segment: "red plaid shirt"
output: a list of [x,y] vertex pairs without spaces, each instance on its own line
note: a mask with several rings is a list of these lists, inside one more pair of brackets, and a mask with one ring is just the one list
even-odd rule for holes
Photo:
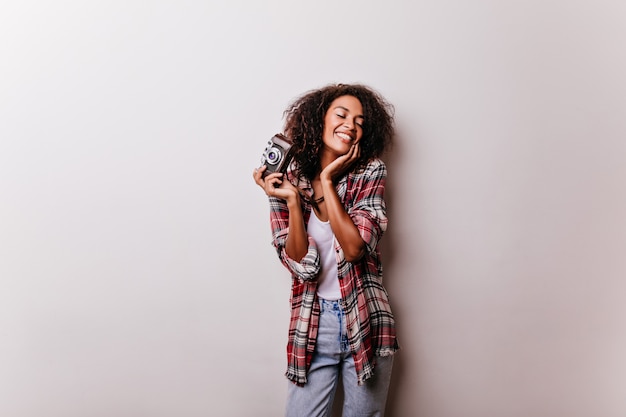
[[[388,300],[388,295],[382,284],[382,270],[379,241],[387,227],[386,207],[384,199],[384,192],[387,173],[386,167],[382,160],[374,159],[362,170],[344,176],[337,185],[337,192],[347,212],[356,226],[367,248],[365,255],[356,263],[347,262],[342,249],[335,238],[339,282],[342,295],[342,303],[346,316],[348,338],[356,369],[359,385],[373,375],[375,365],[374,356],[388,356],[398,350],[395,332],[395,323]],[[308,237],[308,252],[300,262],[290,259],[284,248],[289,230],[288,225],[289,212],[285,200],[270,197],[270,219],[274,246],[281,261],[292,275],[291,306],[291,316],[287,349],[288,365],[286,376],[297,385],[304,385],[315,347],[320,313],[316,290],[320,261],[317,247],[312,238]],[[305,226],[310,218],[311,204],[302,198],[302,206]],[[301,178],[296,185],[310,196],[312,192],[310,181]],[[287,176],[292,182],[296,181],[289,170]]]

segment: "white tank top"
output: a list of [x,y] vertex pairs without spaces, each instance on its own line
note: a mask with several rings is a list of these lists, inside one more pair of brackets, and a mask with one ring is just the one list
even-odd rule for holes
[[323,222],[316,215],[312,208],[308,224],[307,232],[317,244],[319,253],[321,266],[318,278],[317,293],[319,297],[329,300],[337,300],[342,297],[338,279],[337,261],[335,251],[335,237],[330,225],[329,221]]

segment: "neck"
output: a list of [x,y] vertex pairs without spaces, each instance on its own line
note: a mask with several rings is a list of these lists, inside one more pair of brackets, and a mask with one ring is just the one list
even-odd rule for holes
[[[322,151],[322,153],[320,156],[320,172],[324,170],[328,165],[334,161],[337,157],[336,155],[326,152]],[[319,178],[319,172],[316,177],[317,178]]]

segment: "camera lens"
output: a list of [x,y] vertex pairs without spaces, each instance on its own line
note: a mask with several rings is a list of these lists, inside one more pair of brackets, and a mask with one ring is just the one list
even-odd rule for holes
[[269,164],[273,165],[277,164],[280,160],[282,156],[280,150],[274,147],[272,147],[272,148],[268,150],[266,155],[266,159]]

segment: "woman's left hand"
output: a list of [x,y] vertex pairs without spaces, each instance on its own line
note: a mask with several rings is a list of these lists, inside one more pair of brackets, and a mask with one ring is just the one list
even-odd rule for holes
[[332,181],[346,173],[349,168],[359,159],[360,155],[360,147],[358,142],[351,146],[350,150],[345,154],[341,156],[336,159],[325,168],[320,174],[320,178],[323,182],[323,180],[330,180]]

